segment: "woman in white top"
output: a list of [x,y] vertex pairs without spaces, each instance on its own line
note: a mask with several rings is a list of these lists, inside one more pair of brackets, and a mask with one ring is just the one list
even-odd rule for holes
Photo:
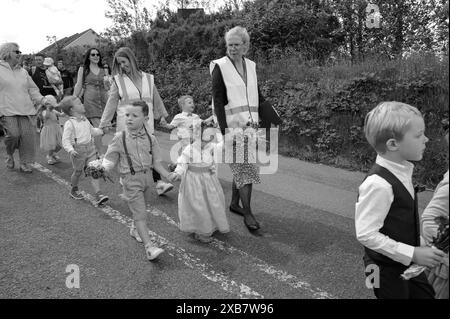
[[[109,97],[100,121],[99,127],[103,128],[110,125],[115,113],[117,113],[116,124],[117,122],[116,130],[121,131],[125,130],[125,110],[124,106],[139,100],[145,100],[149,106],[149,119],[147,129],[150,134],[154,134],[154,119],[161,119],[161,124],[167,124],[165,119],[168,115],[162,100],[154,83],[154,78],[151,74],[141,71],[138,67],[136,57],[130,48],[126,47],[121,47],[115,54],[112,69],[113,81],[109,93]],[[160,175],[155,171],[153,171],[153,177],[155,182],[158,195],[161,195],[171,190],[174,185],[162,181]]]

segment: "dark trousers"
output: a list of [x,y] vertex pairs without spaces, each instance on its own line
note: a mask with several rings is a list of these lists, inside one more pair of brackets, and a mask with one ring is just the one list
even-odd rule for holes
[[434,299],[435,293],[433,288],[429,283],[425,274],[423,273],[416,277],[409,280],[405,280],[400,277],[403,272],[406,268],[405,267],[389,266],[384,266],[380,265],[380,283],[379,288],[374,288],[375,296],[379,299]]

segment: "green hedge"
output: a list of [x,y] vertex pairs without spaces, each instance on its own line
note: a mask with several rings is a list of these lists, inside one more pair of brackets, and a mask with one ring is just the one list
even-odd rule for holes
[[[367,171],[373,163],[376,155],[365,140],[363,132],[363,123],[365,115],[381,101],[396,100],[411,104],[419,108],[424,115],[427,129],[425,134],[430,138],[423,160],[417,164],[415,176],[416,180],[433,188],[447,169],[447,149],[443,141],[440,123],[443,118],[448,117],[449,94],[448,81],[448,57],[440,60],[432,56],[417,56],[399,61],[372,61],[357,65],[342,64],[319,67],[303,63],[293,58],[286,58],[272,64],[266,64],[262,61],[258,62],[259,83],[263,93],[274,105],[284,120],[280,135],[280,153],[304,160],[326,164],[353,170]],[[177,98],[184,94],[192,94],[195,100],[197,113],[203,117],[211,116],[211,83],[208,69],[200,64],[190,61],[167,64],[147,69],[155,74],[156,83],[170,114],[169,119],[180,111],[177,104]]]

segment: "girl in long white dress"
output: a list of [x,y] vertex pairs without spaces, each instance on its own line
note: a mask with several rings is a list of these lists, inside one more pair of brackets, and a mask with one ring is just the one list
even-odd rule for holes
[[[181,231],[193,234],[195,239],[205,243],[211,242],[212,238],[212,234],[216,231],[223,233],[229,232],[229,223],[226,215],[225,198],[223,190],[217,176],[217,163],[216,158],[220,158],[222,154],[223,140],[221,134],[215,134],[216,129],[204,130],[202,138],[194,138],[194,142],[185,147],[178,159],[175,171],[168,176],[172,181],[181,180],[179,190],[178,203],[179,225]],[[208,139],[212,136],[211,142]]]

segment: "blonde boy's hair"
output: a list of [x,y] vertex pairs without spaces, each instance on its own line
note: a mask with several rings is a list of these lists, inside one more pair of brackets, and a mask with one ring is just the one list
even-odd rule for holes
[[189,95],[185,95],[181,96],[178,100],[178,104],[181,109],[183,107],[185,102],[188,99],[192,99],[193,101],[193,97]]
[[74,105],[74,101],[79,98],[76,96],[67,96],[63,98],[63,100],[58,104],[58,108],[59,106],[63,112],[69,116],[71,116],[71,109],[72,109]]
[[378,153],[383,154],[387,151],[386,142],[390,139],[394,139],[401,141],[409,127],[411,120],[414,116],[422,117],[421,112],[416,107],[400,102],[393,101],[389,102],[383,102],[378,105],[366,115],[365,119],[364,128],[365,137],[369,143]]

